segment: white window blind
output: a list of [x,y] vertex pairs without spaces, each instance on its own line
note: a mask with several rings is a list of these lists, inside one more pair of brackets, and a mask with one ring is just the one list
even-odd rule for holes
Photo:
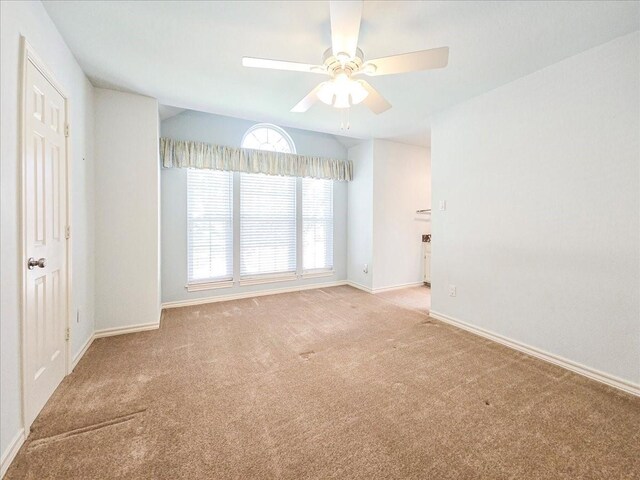
[[220,281],[231,281],[233,277],[233,174],[228,172],[209,170],[189,170],[187,183],[188,251],[188,283],[202,283]]
[[302,178],[302,226],[303,248],[303,271],[322,270],[329,270],[333,268],[333,181],[320,179]]
[[240,277],[244,278],[264,275],[295,274],[296,270],[296,177],[289,177],[242,173],[240,184]]

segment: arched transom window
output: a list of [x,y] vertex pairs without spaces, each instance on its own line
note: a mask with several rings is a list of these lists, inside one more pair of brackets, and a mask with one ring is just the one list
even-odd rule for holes
[[262,123],[263,124],[257,124],[250,128],[245,134],[241,143],[242,148],[281,152],[286,153],[296,153],[295,146],[290,136],[282,129],[274,125]]

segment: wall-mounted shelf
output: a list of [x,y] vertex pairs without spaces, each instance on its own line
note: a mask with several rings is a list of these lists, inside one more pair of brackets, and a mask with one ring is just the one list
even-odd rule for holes
[[431,214],[431,209],[422,209],[420,210],[416,210],[416,214]]

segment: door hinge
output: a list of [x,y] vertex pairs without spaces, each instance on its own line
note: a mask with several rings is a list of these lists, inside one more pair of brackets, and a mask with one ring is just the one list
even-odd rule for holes
[[70,225],[67,225],[65,229],[65,238],[68,239],[70,238],[71,234],[71,229]]
[[65,341],[69,341],[70,339],[70,329],[68,326],[65,331]]
[[66,123],[64,129],[64,133],[65,137],[69,137],[69,125],[70,124]]

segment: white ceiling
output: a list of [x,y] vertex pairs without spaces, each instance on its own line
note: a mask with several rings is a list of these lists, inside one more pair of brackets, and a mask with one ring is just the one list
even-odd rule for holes
[[387,138],[424,145],[429,143],[429,116],[437,111],[528,74],[560,60],[640,28],[640,2],[535,1],[473,2],[365,1],[359,44],[366,59],[449,45],[450,59],[447,69],[373,78],[369,80],[394,106],[378,117],[361,105],[351,109],[351,130],[340,131],[340,111],[320,103],[304,114],[289,113],[290,108],[323,79],[323,75],[243,68],[240,59],[245,55],[320,64],[323,51],[330,46],[329,5],[324,1],[260,1],[166,2],[146,1],[95,2],[67,1],[45,1],[45,7],[91,81],[97,86],[131,91],[157,98],[163,104],[358,138]]

